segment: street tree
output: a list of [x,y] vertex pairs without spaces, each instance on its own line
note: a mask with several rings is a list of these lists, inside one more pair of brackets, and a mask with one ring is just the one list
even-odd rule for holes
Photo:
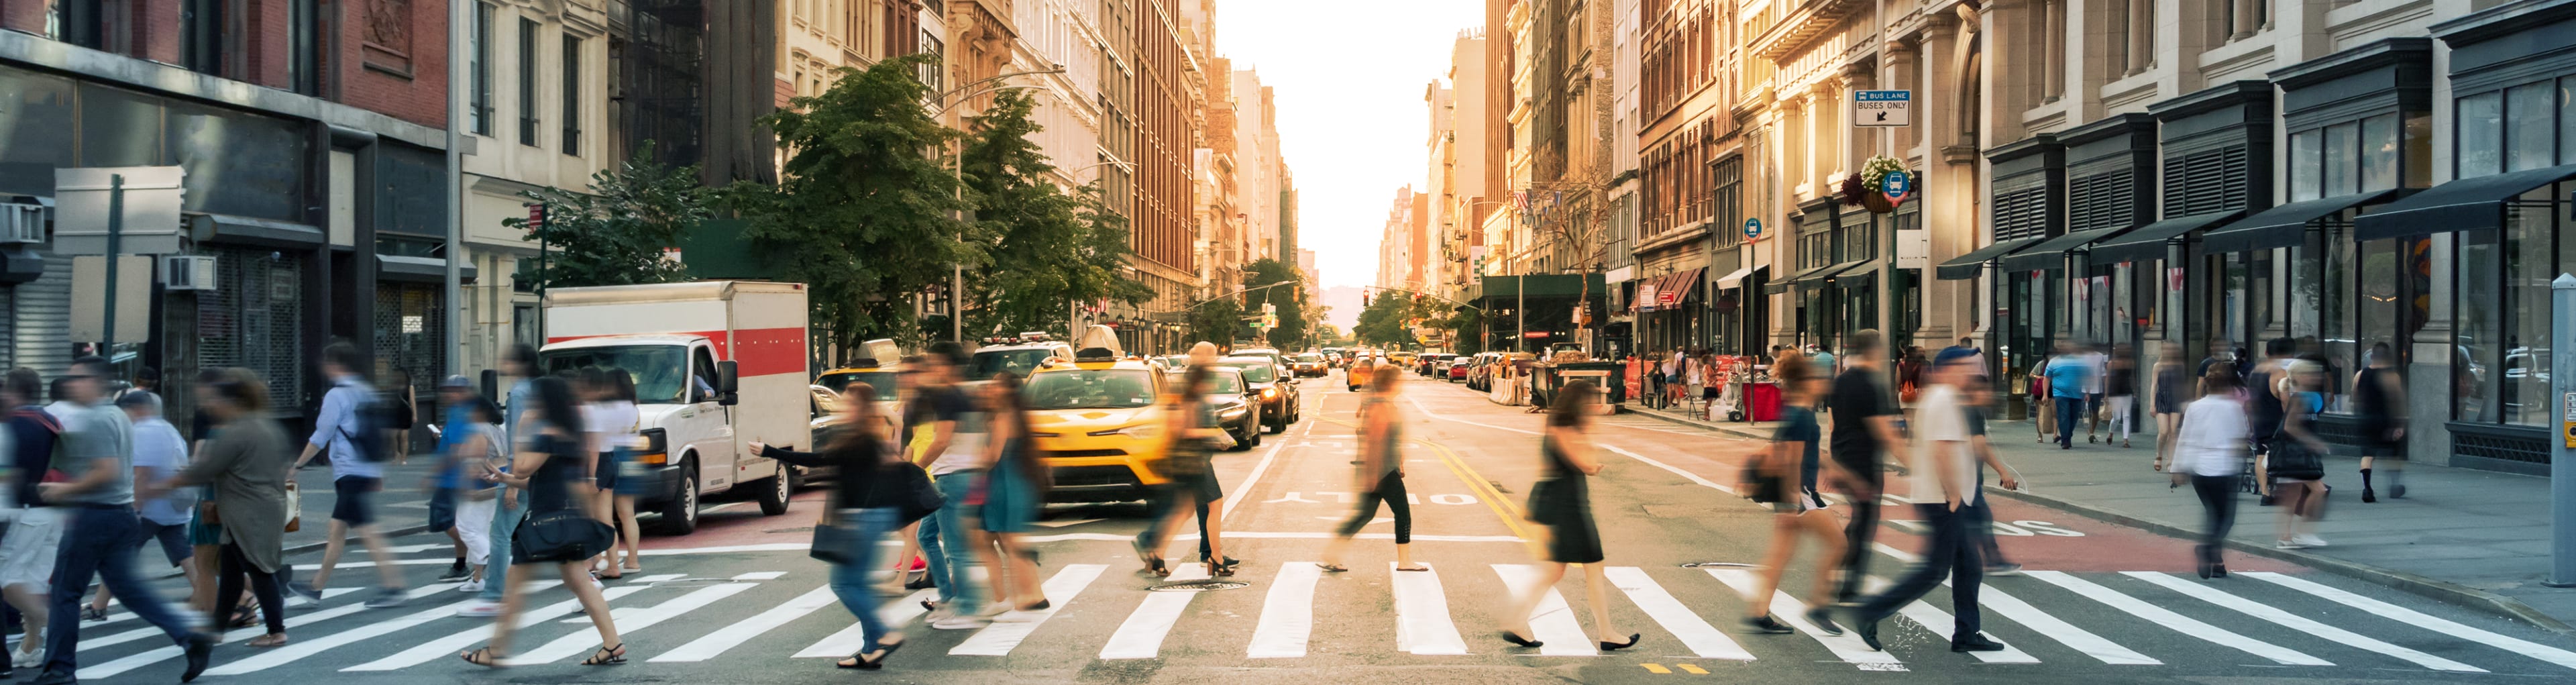
[[526,239],[542,243],[546,254],[529,276],[540,288],[669,283],[688,279],[684,264],[669,257],[665,250],[676,246],[683,231],[711,216],[712,191],[699,184],[697,167],[668,167],[656,161],[649,140],[623,166],[593,173],[585,192],[548,187],[520,194],[543,208],[545,221],[532,229],[526,218],[505,219],[503,225],[527,232]]
[[1153,294],[1144,284],[1121,277],[1130,248],[1124,218],[1109,210],[1096,184],[1069,191],[1047,178],[1055,169],[1032,139],[1043,128],[1032,119],[1034,100],[1023,91],[1003,91],[976,121],[977,128],[963,143],[963,177],[975,217],[967,238],[988,257],[967,279],[967,329],[978,331],[1054,331],[1070,337],[1070,311],[1075,304],[1109,300],[1135,305]]
[[1423,309],[1412,297],[1394,293],[1382,293],[1370,300],[1360,314],[1351,334],[1362,344],[1385,346],[1409,346],[1418,344],[1411,331],[1410,321],[1423,315]]
[[934,60],[934,55],[917,54],[881,61],[863,70],[840,69],[831,87],[819,95],[799,97],[764,119],[787,154],[781,182],[775,187],[740,182],[728,190],[732,206],[749,220],[743,235],[776,261],[781,278],[809,284],[813,325],[843,350],[875,337],[920,341],[914,296],[930,296],[950,282],[952,265],[979,266],[986,256],[972,241],[960,240],[968,227],[952,214],[965,208],[952,170],[939,155],[960,133],[939,123],[922,105],[933,93],[915,76],[919,67]]
[[1247,311],[1258,314],[1265,303],[1275,308],[1279,326],[1269,331],[1267,338],[1272,347],[1285,350],[1303,349],[1308,330],[1304,309],[1306,302],[1302,273],[1287,263],[1274,259],[1260,259],[1243,266],[1243,288],[1249,288],[1283,282],[1287,284],[1244,293]]
[[1250,329],[1244,319],[1247,313],[1235,296],[1229,295],[1199,305],[1189,311],[1188,321],[1194,340],[1214,342],[1220,345],[1229,345],[1239,337],[1246,335]]

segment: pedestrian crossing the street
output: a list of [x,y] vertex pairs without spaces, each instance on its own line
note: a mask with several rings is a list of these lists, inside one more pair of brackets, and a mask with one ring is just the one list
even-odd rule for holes
[[[1982,594],[1986,632],[2010,647],[1971,656],[1946,653],[1953,621],[1945,590],[1906,606],[1880,628],[1889,651],[1870,650],[1854,634],[1828,635],[1806,619],[1803,598],[1775,589],[1771,612],[1800,633],[1762,636],[1736,630],[1757,580],[1752,568],[1605,567],[1620,631],[1644,633],[1640,648],[1600,651],[1580,569],[1546,592],[1529,628],[1542,647],[1522,650],[1493,637],[1503,603],[1539,580],[1541,567],[1521,563],[1443,564],[1422,572],[1359,564],[1350,573],[1324,573],[1310,561],[1289,561],[1214,580],[1202,564],[1179,564],[1169,579],[1131,575],[1106,564],[1068,564],[1044,569],[1045,610],[1008,612],[988,625],[968,631],[930,630],[922,621],[932,590],[882,597],[880,617],[921,644],[904,654],[905,667],[974,670],[1158,659],[1244,666],[1310,655],[1343,658],[1570,660],[1683,674],[1825,661],[1867,671],[1944,670],[1964,667],[2100,669],[2243,662],[2433,674],[2499,673],[2576,678],[2576,652],[2453,621],[2293,575],[2248,572],[2217,583],[2164,572],[2030,572],[2026,578],[1992,578]],[[606,589],[612,613],[640,668],[693,668],[790,657],[837,658],[862,650],[862,638],[819,568],[780,571],[634,577]],[[342,592],[291,616],[289,645],[260,651],[237,645],[262,629],[232,630],[207,678],[465,669],[454,656],[489,641],[490,620],[453,615],[471,597],[439,583],[414,589],[408,607],[368,611]],[[513,666],[567,664],[599,646],[597,637],[566,592],[550,581],[538,587],[519,625]],[[92,624],[81,650],[84,680],[135,679],[176,662],[179,652],[147,627]],[[1211,580],[1243,581],[1241,590],[1158,591],[1146,588]]]

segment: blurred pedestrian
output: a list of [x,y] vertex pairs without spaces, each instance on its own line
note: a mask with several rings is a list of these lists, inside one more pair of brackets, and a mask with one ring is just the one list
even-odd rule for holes
[[889,628],[880,616],[878,594],[868,580],[882,539],[905,525],[902,503],[909,492],[902,487],[903,469],[914,469],[878,429],[881,422],[875,389],[865,383],[851,383],[843,390],[844,410],[830,440],[809,454],[755,442],[749,445],[756,453],[797,467],[837,469],[826,517],[835,525],[817,528],[816,557],[831,555],[830,588],[843,605],[860,622],[864,648],[835,664],[841,668],[876,669],[904,642],[904,635]]
[[139,546],[140,522],[133,507],[135,500],[132,429],[127,415],[106,403],[106,386],[114,372],[105,359],[89,355],[73,361],[64,398],[74,405],[57,446],[58,465],[67,481],[39,483],[41,500],[64,509],[68,516],[52,574],[44,672],[35,682],[44,685],[76,683],[80,601],[93,577],[121,598],[128,608],[184,649],[187,663],[181,680],[190,681],[203,672],[220,635],[192,630],[185,619],[165,603],[133,566]]
[[1583,564],[1587,599],[1595,622],[1597,647],[1604,651],[1633,648],[1642,636],[1633,632],[1617,643],[1611,640],[1621,632],[1610,615],[1609,587],[1600,536],[1591,513],[1587,479],[1603,470],[1587,434],[1588,410],[1599,390],[1591,381],[1577,380],[1561,390],[1549,410],[1541,446],[1545,461],[1543,478],[1531,489],[1528,517],[1547,531],[1545,564],[1540,565],[1536,582],[1519,590],[1505,614],[1499,635],[1508,642],[1533,649],[1543,644],[1530,637],[1529,621],[1571,564]]
[[186,469],[151,486],[154,491],[206,486],[213,494],[208,506],[218,522],[219,558],[211,616],[229,628],[236,618],[245,585],[253,593],[267,632],[247,642],[252,648],[270,648],[287,644],[285,606],[277,571],[283,568],[283,530],[289,517],[285,485],[289,478],[290,439],[269,415],[265,384],[249,370],[224,369],[220,381],[198,383],[194,396],[214,424],[204,448]]
[[2250,435],[2255,439],[2253,449],[2259,463],[2255,471],[2256,487],[2261,496],[2258,502],[2261,506],[2272,506],[2275,502],[2270,472],[2259,464],[2261,457],[2282,444],[2280,439],[2286,414],[2286,402],[2294,390],[2288,372],[2292,342],[2286,337],[2265,341],[2266,356],[2258,362],[2248,363],[2239,350],[2238,369],[2247,398]]
[[512,637],[519,627],[517,618],[525,603],[525,583],[542,567],[550,564],[573,594],[600,637],[602,646],[580,663],[593,666],[625,663],[628,656],[600,588],[591,582],[586,567],[589,559],[612,543],[614,532],[579,514],[588,510],[584,491],[575,485],[589,475],[585,470],[589,464],[578,402],[569,384],[563,378],[547,377],[534,380],[534,406],[524,410],[517,451],[511,471],[486,470],[481,477],[528,490],[529,524],[586,521],[596,526],[592,535],[561,538],[577,544],[543,548],[532,546],[517,551],[503,577],[504,598],[487,646],[459,654],[468,663],[493,668],[506,667]]
[[493,551],[492,523],[501,502],[502,486],[478,476],[488,470],[499,470],[507,466],[511,456],[500,426],[501,410],[487,399],[472,396],[464,401],[467,411],[446,429],[446,434],[458,437],[441,455],[448,462],[442,467],[459,473],[455,494],[454,528],[464,545],[467,574],[458,588],[459,593],[480,593],[491,583]]
[[[424,486],[429,492],[427,525],[431,531],[445,534],[451,542],[453,557],[450,566],[437,577],[440,582],[466,581],[474,575],[468,564],[469,550],[459,513],[461,493],[465,491],[470,474],[480,474],[480,468],[469,470],[461,453],[466,444],[486,439],[476,428],[473,405],[481,400],[470,380],[458,374],[442,380],[439,385],[438,397],[442,420],[438,426],[437,464],[424,479]],[[474,535],[488,534],[486,530],[470,532]]]
[[2093,383],[2092,364],[2073,342],[2059,340],[2056,354],[2045,363],[2045,371],[2054,407],[2056,438],[2062,449],[2071,449],[2073,431],[2086,413]]
[[374,562],[381,586],[364,604],[370,608],[391,608],[407,602],[407,585],[376,523],[373,496],[382,489],[383,467],[363,454],[357,440],[383,440],[387,437],[363,435],[378,426],[367,423],[359,414],[378,402],[377,392],[357,374],[361,359],[354,345],[341,340],[323,348],[322,371],[334,385],[324,396],[313,433],[295,464],[298,469],[317,455],[326,453],[333,473],[334,501],[323,557],[308,581],[289,583],[290,591],[317,603],[346,547],[346,538],[353,532]]
[[[1757,498],[1774,510],[1772,534],[1754,591],[1747,595],[1748,610],[1745,622],[1754,632],[1789,633],[1795,630],[1769,613],[1771,602],[1803,535],[1812,536],[1818,545],[1818,560],[1833,560],[1843,557],[1844,531],[1818,490],[1819,476],[1825,467],[1840,472],[1840,464],[1818,458],[1823,437],[1815,414],[1809,409],[1830,384],[1812,367],[1801,363],[1782,366],[1778,383],[1783,389],[1781,416],[1769,447],[1755,456],[1759,472],[1778,485]],[[1830,567],[1817,571],[1805,618],[1827,634],[1838,635],[1844,631],[1829,618],[1825,608],[1837,601]]]
[[0,536],[0,596],[20,614],[24,630],[20,645],[8,661],[17,668],[41,667],[51,602],[48,595],[64,527],[65,511],[48,503],[39,495],[39,482],[46,476],[64,425],[40,406],[45,385],[36,370],[21,367],[10,371],[0,381],[0,402],[10,408],[7,417],[10,453],[6,536]]
[[[1183,379],[1165,401],[1162,410],[1166,440],[1164,474],[1168,480],[1156,496],[1158,513],[1133,543],[1150,574],[1167,577],[1171,571],[1160,552],[1181,521],[1198,512],[1205,552],[1211,572],[1231,575],[1238,560],[1223,555],[1221,540],[1222,493],[1209,460],[1217,446],[1211,442],[1229,440],[1220,427],[1214,409],[1204,398],[1211,386],[1212,366],[1195,362],[1183,372]],[[1402,376],[1399,365],[1376,365],[1370,382],[1372,392]]]
[[2293,360],[2287,366],[2291,393],[2282,398],[2284,408],[2279,430],[2265,456],[2257,462],[2257,470],[2271,481],[2269,492],[2279,504],[2277,549],[2296,549],[2326,546],[2326,542],[2313,533],[2316,522],[2322,518],[2328,488],[2323,482],[2322,456],[2330,449],[2314,432],[2314,419],[2323,409],[2322,389],[2325,377],[2322,368],[2312,362]]
[[[458,615],[465,617],[492,617],[502,615],[509,583],[493,580],[494,568],[504,575],[511,566],[516,530],[529,513],[527,492],[501,479],[485,478],[478,471],[474,477],[496,484],[494,515],[487,533],[489,550],[484,586],[475,601],[458,610]],[[515,461],[530,434],[523,431],[523,416],[537,404],[538,355],[535,346],[522,343],[511,346],[503,356],[501,373],[516,379],[507,393],[502,412],[501,432],[495,437],[501,453],[491,460],[500,463],[491,470],[508,473],[515,469]]]
[[417,408],[415,394],[415,380],[409,370],[394,365],[385,375],[388,401],[393,405],[390,409],[390,416],[393,420],[388,427],[391,433],[388,441],[393,453],[393,465],[398,466],[406,465],[411,448],[411,432],[417,419]]
[[2204,508],[2204,526],[2195,549],[2198,572],[2202,578],[2224,577],[2226,573],[2221,548],[2234,524],[2241,465],[2248,451],[2249,420],[2246,404],[2238,390],[2240,383],[2231,364],[2210,365],[2199,384],[2205,394],[2184,407],[2173,446],[2174,454],[2170,466],[2172,482],[2177,487],[2189,483]]
[[1967,445],[1972,456],[1982,467],[1978,470],[1975,487],[1979,493],[1978,504],[1965,509],[1971,513],[1967,525],[1971,541],[1979,548],[1985,568],[1984,576],[2011,576],[2020,574],[2022,566],[2009,560],[2003,555],[1993,530],[1993,518],[1990,501],[1982,496],[1987,468],[1995,471],[2000,486],[2007,490],[2020,489],[2019,475],[1993,450],[1987,431],[1987,418],[1993,403],[1991,379],[1978,373],[1984,365],[1971,349],[1962,356],[1955,356],[1946,351],[1933,362],[1933,366],[1956,365],[1951,371],[1959,379],[1962,415],[1968,438]]
[[2103,409],[2105,403],[2109,368],[2109,344],[2096,344],[2085,347],[2079,354],[2086,371],[2084,386],[2084,419],[2087,424],[2087,443],[2094,443],[2105,421]]
[[[583,408],[586,431],[593,460],[591,476],[597,495],[591,499],[593,516],[619,530],[618,541],[593,562],[591,574],[603,580],[619,580],[626,572],[640,570],[640,555],[634,544],[632,520],[632,498],[622,516],[617,506],[621,471],[640,428],[640,416],[633,400],[631,379],[621,387],[614,374],[625,373],[594,366],[584,368],[578,376],[585,401]],[[621,564],[620,551],[625,554]]]
[[2163,472],[2173,457],[2184,404],[2192,396],[2185,391],[2190,381],[2184,376],[2183,350],[2179,344],[2169,342],[2163,345],[2153,372],[2152,409],[2157,421],[2158,454],[2153,464],[2154,471]]
[[2389,498],[2401,498],[2406,495],[2401,479],[2406,459],[2405,439],[2407,412],[2402,375],[2396,367],[2396,359],[2392,349],[2386,342],[2377,342],[2369,349],[2365,367],[2357,373],[2353,382],[2353,398],[2360,425],[2367,427],[2359,470],[2363,482],[2362,502],[2369,503],[2378,501],[2372,482],[2374,467],[2379,467],[2389,486]]
[[937,513],[920,521],[915,534],[927,563],[928,574],[939,590],[939,599],[930,606],[929,626],[943,630],[975,629],[987,623],[976,613],[983,603],[970,574],[976,556],[972,540],[977,534],[968,523],[972,515],[966,503],[985,473],[984,447],[988,437],[985,414],[958,384],[957,366],[963,363],[963,351],[953,342],[936,343],[922,358],[925,376],[934,384],[923,389],[934,432],[929,447],[916,462],[927,469],[945,502]]
[[[1836,357],[1822,345],[1810,344],[1806,348],[1806,356],[1817,365],[1817,369],[1821,374],[1829,376],[1838,376],[1841,370]],[[1845,352],[1848,356],[1852,352],[1851,341],[1846,341]]]
[[2044,443],[2052,442],[2057,432],[2055,395],[2046,372],[2053,356],[2044,356],[2027,372],[2027,402],[2031,406],[2037,442]]
[[[979,550],[992,550],[985,561],[991,570],[995,599],[989,606],[1035,612],[1051,607],[1038,580],[1038,552],[1020,539],[1039,517],[1051,479],[1046,466],[1031,444],[1021,381],[1014,373],[1002,372],[986,386],[984,399],[990,417],[991,437],[983,501],[977,516],[983,532],[991,537],[991,545],[979,546]],[[1230,576],[1231,566],[1224,569]]]
[[1978,594],[1982,581],[1983,565],[1980,548],[1969,539],[1969,524],[1982,500],[1974,486],[1979,466],[1967,452],[1967,433],[1954,366],[1934,369],[1912,423],[1914,438],[1909,466],[1912,480],[1909,494],[1916,502],[1918,516],[1931,530],[1921,555],[1922,562],[1882,593],[1846,607],[1845,621],[1871,650],[1883,650],[1877,634],[1877,623],[1949,580],[1955,617],[1950,648],[1953,652],[2002,651],[2006,646],[1982,635]]
[[2103,406],[2097,421],[2108,421],[2112,427],[2104,433],[2103,443],[2108,444],[2115,435],[2123,449],[2131,447],[2130,437],[2134,426],[2134,404],[2136,392],[2136,363],[2131,350],[2124,346],[2114,345],[2108,360],[2103,367],[2105,376],[2101,384],[2104,390]]
[[1885,337],[1875,329],[1864,329],[1848,337],[1846,349],[1846,370],[1836,376],[1827,401],[1831,417],[1830,456],[1840,468],[1834,470],[1838,489],[1848,497],[1851,515],[1845,530],[1845,545],[1838,567],[1841,575],[1837,598],[1847,601],[1858,596],[1880,517],[1880,497],[1884,489],[1884,453],[1902,441],[1895,425],[1901,413],[1887,402],[1888,394],[1878,380],[1885,353]]
[[[135,483],[153,483],[172,476],[187,467],[189,459],[184,438],[162,416],[163,401],[156,393],[138,388],[119,394],[114,404],[127,415],[133,426]],[[139,545],[157,546],[165,559],[181,571],[194,596],[197,587],[208,580],[198,574],[186,530],[198,498],[193,490],[169,490],[152,493],[138,493]],[[86,614],[104,616],[111,596],[108,588],[101,586],[94,594]]]
[[[899,430],[889,448],[894,459],[908,463],[920,463],[937,434],[935,413],[924,391],[935,385],[935,379],[926,369],[926,362],[918,355],[902,357],[898,377]],[[935,585],[920,554],[921,550],[917,535],[918,521],[906,523],[896,536],[903,543],[900,552],[892,557],[893,576],[888,584],[890,592],[897,589],[905,591],[928,589]]]
[[1393,401],[1397,388],[1394,374],[1384,373],[1372,380],[1371,391],[1357,411],[1360,422],[1360,457],[1353,490],[1359,493],[1359,502],[1353,516],[1337,529],[1335,538],[1328,542],[1317,565],[1325,571],[1342,572],[1349,570],[1341,562],[1353,536],[1372,522],[1382,503],[1392,517],[1395,552],[1394,570],[1402,572],[1428,571],[1430,567],[1413,562],[1409,550],[1412,526],[1409,497],[1405,487],[1401,453],[1403,414]]

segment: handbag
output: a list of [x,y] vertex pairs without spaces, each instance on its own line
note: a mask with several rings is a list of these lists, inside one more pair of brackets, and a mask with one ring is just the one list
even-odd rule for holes
[[858,533],[855,526],[842,524],[834,511],[826,510],[813,529],[813,539],[809,547],[809,557],[835,565],[847,565],[857,562],[857,555],[853,553],[857,544],[864,544],[855,540]]
[[2286,435],[2281,435],[2274,438],[2267,452],[2266,468],[2269,477],[2308,480],[2321,478],[2324,474],[2320,455],[2299,441]]
[[571,562],[584,560],[599,555],[613,545],[615,531],[606,524],[576,510],[565,509],[538,513],[522,521],[516,530],[511,552],[513,561],[542,562]]
[[1739,480],[1742,495],[1753,502],[1766,504],[1784,501],[1786,496],[1783,480],[1762,466],[1765,455],[1757,453],[1752,460],[1748,461],[1742,468]]
[[300,494],[297,483],[290,481],[285,484],[284,490],[285,496],[285,506],[288,516],[283,532],[296,532],[300,530]]
[[920,468],[901,468],[894,470],[906,493],[900,500],[898,507],[900,515],[897,527],[918,521],[938,511],[945,503],[945,498],[932,482],[925,470]]

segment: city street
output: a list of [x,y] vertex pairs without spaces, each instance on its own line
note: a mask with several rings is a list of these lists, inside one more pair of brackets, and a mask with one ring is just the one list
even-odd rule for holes
[[[514,668],[498,676],[522,682],[795,683],[830,677],[892,682],[1545,682],[1634,683],[1856,680],[1900,672],[1916,682],[2399,682],[2565,682],[2576,675],[2576,642],[2543,630],[2271,560],[2233,557],[2234,577],[2210,582],[2192,577],[2187,543],[2006,499],[1995,502],[2004,551],[2030,571],[1986,581],[1985,632],[2011,649],[1974,655],[1946,651],[1950,596],[1938,590],[1882,626],[1887,653],[1807,630],[1790,595],[1775,600],[1774,613],[1802,629],[1797,635],[1743,633],[1741,592],[1770,533],[1767,513],[1728,491],[1740,456],[1761,444],[1634,416],[1603,418],[1595,432],[1607,469],[1593,480],[1594,509],[1608,549],[1613,619],[1643,639],[1633,650],[1598,652],[1580,571],[1561,583],[1532,628],[1545,647],[1517,649],[1494,636],[1501,604],[1531,559],[1523,494],[1540,471],[1536,416],[1446,383],[1407,379],[1405,470],[1416,513],[1415,552],[1432,573],[1394,573],[1385,513],[1363,533],[1346,573],[1320,573],[1313,565],[1335,523],[1349,515],[1356,397],[1333,378],[1305,383],[1306,419],[1256,449],[1217,457],[1228,498],[1226,552],[1245,561],[1233,583],[1165,593],[1149,589],[1205,576],[1194,564],[1166,581],[1143,574],[1125,541],[1142,527],[1136,505],[1050,507],[1037,539],[1051,610],[976,630],[932,631],[920,623],[919,592],[888,600],[883,613],[902,624],[909,644],[881,673],[834,672],[830,661],[856,649],[854,622],[823,587],[827,567],[804,553],[824,493],[804,492],[786,516],[762,518],[749,502],[708,503],[702,528],[690,537],[650,539],[647,566],[608,590],[633,663],[596,669],[574,665],[596,640],[560,587],[534,595]],[[304,682],[358,675],[378,683],[493,682],[495,674],[458,662],[455,653],[480,645],[488,624],[451,615],[466,598],[447,584],[420,584],[408,607],[370,611],[344,598],[293,613],[290,646],[260,651],[239,644],[258,631],[235,631],[204,681]],[[81,678],[96,682],[165,682],[178,672],[177,652],[121,611],[84,628]],[[1906,520],[1886,526],[1870,573],[1892,578],[1919,544]],[[436,539],[418,534],[395,541],[416,584],[448,562]],[[1801,556],[1783,588],[1802,598],[1816,563]],[[342,570],[343,585],[371,576]]]

